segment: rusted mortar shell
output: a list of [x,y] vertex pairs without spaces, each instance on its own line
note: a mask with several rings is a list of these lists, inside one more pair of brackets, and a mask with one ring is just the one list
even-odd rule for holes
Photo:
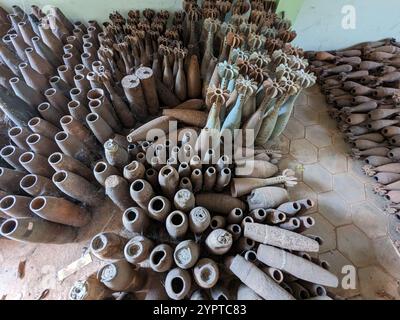
[[9,217],[16,218],[21,218],[30,217],[34,216],[32,212],[29,207],[29,204],[32,199],[31,197],[19,196],[10,195],[1,199],[0,204],[0,211]]
[[154,196],[154,192],[152,186],[145,180],[139,179],[132,183],[130,189],[130,194],[132,199],[143,209],[147,210],[150,201]]
[[[175,109],[179,109],[198,110],[202,110],[204,106],[204,100],[200,99],[191,99],[183,102],[177,106],[173,107]],[[168,109],[172,109],[172,107],[167,107]]]
[[145,97],[141,83],[139,79],[136,75],[127,75],[122,79],[121,84],[124,90],[125,94],[130,106],[132,112],[138,120],[145,120],[148,114],[148,106],[146,103]]
[[267,217],[267,213],[265,209],[256,209],[250,212],[250,216],[254,219],[255,222],[260,223],[261,223],[265,221]]
[[47,161],[55,171],[63,171],[63,170],[71,172],[80,176],[84,178],[89,181],[95,181],[92,173],[90,169],[84,165],[84,164],[68,155],[58,152],[51,154]]
[[210,226],[212,230],[221,229],[225,227],[226,225],[226,221],[225,217],[221,216],[213,216],[210,223]]
[[20,182],[26,174],[27,173],[24,173],[19,171],[6,168],[0,167],[0,189],[10,193],[14,193],[18,194],[22,191],[21,190],[19,186]]
[[297,230],[300,228],[301,224],[300,220],[297,218],[290,218],[285,222],[279,225],[279,227],[283,229],[292,231]]
[[30,210],[40,217],[46,220],[53,222],[71,226],[76,227],[82,227],[89,223],[91,219],[91,214],[84,209],[62,198],[60,198],[45,196],[46,197],[41,196],[33,199],[30,203]]
[[175,195],[174,200],[174,204],[176,209],[186,213],[190,212],[195,206],[195,197],[193,193],[189,190],[185,189],[180,189]]
[[163,132],[164,132],[166,136],[169,132],[169,125],[170,121],[174,121],[175,120],[171,117],[162,116],[155,119],[146,123],[140,127],[136,129],[131,133],[127,136],[127,140],[131,143],[141,141],[148,141],[148,135],[149,131],[156,129],[157,129]]
[[[90,53],[84,52],[81,56],[82,63],[86,68],[91,70],[92,69],[92,65],[96,58],[97,57],[92,56]],[[89,76],[91,72],[89,72],[88,74]]]
[[231,191],[231,195],[235,197],[241,197],[250,194],[253,190],[258,189],[264,187],[269,184],[267,179],[247,178],[234,178],[233,180],[232,178]]
[[112,296],[112,291],[101,283],[97,278],[96,275],[92,275],[87,278],[88,279],[76,281],[69,292],[68,297],[69,300],[84,300],[88,301],[95,300],[104,300]]
[[211,212],[218,214],[227,215],[234,209],[238,208],[246,211],[246,204],[242,201],[236,198],[234,198],[228,195],[223,194],[211,193],[202,193],[196,195],[196,205],[207,208]]
[[161,244],[161,245],[156,246],[152,251],[149,258],[150,264],[151,269],[155,271],[156,272],[161,273],[166,272],[170,270],[173,264],[173,252],[174,250],[169,245],[165,244]]
[[189,164],[186,162],[181,162],[179,167],[178,170],[178,171],[180,178],[189,177],[191,176],[191,170]]
[[260,245],[257,252],[257,256],[259,260],[268,265],[286,272],[298,278],[312,283],[330,287],[337,287],[339,283],[338,279],[335,275],[315,264],[307,260],[283,250],[269,246],[264,245]]
[[156,84],[152,69],[145,67],[141,67],[136,70],[135,75],[139,78],[142,88],[143,93],[145,98],[146,104],[148,107],[148,112],[152,115],[157,115],[159,111],[160,106],[159,105],[158,95],[157,93]]
[[95,206],[101,204],[104,197],[100,194],[98,189],[88,181],[82,177],[74,173],[63,170],[54,174],[52,178],[53,183],[63,192],[73,198],[83,203],[91,206]]
[[60,119],[60,123],[64,131],[78,138],[81,142],[85,143],[90,142],[90,140],[92,136],[90,132],[87,128],[83,126],[81,122],[75,119],[71,116],[65,116]]
[[230,266],[230,270],[247,286],[253,290],[257,294],[263,298],[267,300],[295,300],[295,298],[291,295],[272,279],[253,264],[247,261],[241,256],[237,255],[233,260]]
[[29,173],[34,174],[41,175],[46,177],[51,178],[54,173],[54,171],[52,167],[47,163],[47,159],[44,157],[38,154],[36,154],[32,152],[26,152],[19,157],[19,161],[21,164]]
[[329,300],[333,300],[333,299],[326,295],[327,296],[322,296],[312,297],[305,300],[321,300],[325,301]]
[[192,183],[190,179],[186,177],[185,177],[181,179],[179,185],[179,190],[184,189],[188,190],[192,192],[193,192],[193,187]]
[[163,109],[163,116],[167,116],[172,117],[181,122],[187,125],[202,128],[206,125],[208,114],[202,111],[193,110],[179,109]]
[[217,162],[216,168],[218,172],[221,172],[224,168],[228,168],[231,163],[231,161],[229,157],[225,155],[223,155]]
[[90,250],[98,259],[103,260],[111,260],[109,261],[115,260],[124,259],[124,248],[128,240],[122,237],[115,233],[111,232],[104,232],[98,234],[94,236],[90,243]]
[[[77,89],[78,89],[83,93],[85,93],[91,90],[91,86],[89,81],[88,81],[86,77],[89,72],[88,69],[87,69],[82,65],[83,66],[85,71],[83,71],[88,73],[84,74],[78,74],[74,76],[74,83]],[[77,67],[81,65],[77,65],[76,67],[75,65],[75,71]]]
[[43,102],[45,103],[41,103],[38,107],[38,111],[43,118],[51,123],[56,127],[60,127],[60,126],[59,122],[64,113],[62,112],[54,106],[47,102]]
[[263,271],[270,276],[273,280],[279,284],[281,284],[284,280],[284,275],[282,271],[278,269],[269,267],[266,267],[261,270]]
[[154,246],[153,242],[150,240],[142,236],[136,236],[130,240],[126,245],[124,249],[124,252],[125,258],[129,263],[134,264],[138,264],[142,262],[148,258]]
[[189,225],[188,219],[187,217],[183,212],[179,211],[175,211],[171,213],[167,216],[166,223],[166,229],[168,233],[171,237],[176,239],[184,237],[187,232]]
[[145,166],[137,161],[134,161],[124,167],[123,172],[124,177],[127,181],[131,183],[138,179],[143,179],[145,176],[145,170],[146,172]]
[[106,158],[109,164],[116,167],[116,168],[121,169],[128,163],[129,159],[129,155],[127,151],[113,140],[111,139],[110,139],[106,141],[104,145],[105,153]]
[[296,214],[300,211],[302,206],[297,202],[289,202],[281,205],[276,209],[286,214],[288,216],[292,216]]
[[86,116],[86,121],[90,129],[93,133],[98,141],[102,144],[103,144],[114,135],[114,133],[110,126],[97,114],[95,113],[91,113]]
[[249,251],[244,252],[243,257],[244,257],[246,261],[250,262],[256,265],[258,265],[257,261],[257,257],[256,252],[252,250],[247,250]]
[[0,227],[0,234],[4,237],[16,241],[32,243],[46,243],[59,244],[72,243],[75,239],[77,235],[76,229],[71,227],[58,224],[39,219],[35,216],[30,218],[16,218],[5,220]]
[[217,172],[215,168],[213,167],[209,167],[206,171],[203,177],[204,183],[204,190],[208,192],[213,190],[216,182],[217,180]]
[[232,174],[230,169],[228,168],[224,168],[223,170],[218,173],[217,181],[216,182],[215,189],[217,192],[221,192],[224,188],[228,186],[231,181],[231,178]]
[[232,234],[233,240],[234,241],[236,241],[241,237],[242,233],[242,229],[240,225],[238,224],[231,224],[226,227],[226,229],[227,231]]
[[398,191],[392,191],[388,192],[385,196],[385,199],[391,201],[395,203],[400,203],[400,192]]
[[62,65],[57,68],[57,70],[59,75],[61,79],[65,82],[70,86],[74,86],[74,81],[73,76],[74,78],[74,73],[73,69],[65,65]]
[[235,245],[236,250],[239,252],[244,252],[253,249],[256,245],[256,244],[253,240],[243,237],[241,237],[237,242]]
[[210,300],[210,299],[206,291],[204,290],[200,290],[200,289],[193,292],[190,297],[190,300],[197,301],[206,301]]
[[217,263],[210,259],[205,258],[200,260],[199,260],[193,270],[194,280],[200,287],[205,289],[209,289],[215,286],[220,278],[220,274],[219,269]]
[[230,287],[229,283],[220,282],[210,290],[211,299],[216,301],[221,300],[233,300],[234,298],[233,288],[230,288]]
[[195,155],[190,159],[190,166],[192,170],[192,171],[197,170],[201,170],[202,168],[202,162],[199,156]]
[[100,269],[97,276],[100,281],[107,287],[114,291],[119,292],[134,292],[142,289],[146,281],[146,274],[141,270],[131,264],[125,260],[120,260],[109,264],[105,266]]
[[29,174],[24,177],[20,182],[20,186],[25,192],[34,197],[43,196],[53,196],[58,197],[62,196],[61,192],[58,190],[51,180],[45,177],[33,174]]
[[182,300],[186,298],[190,292],[192,280],[190,274],[187,270],[183,270],[178,268],[173,268],[175,269],[170,270],[167,275],[165,281],[165,289],[167,294],[171,299],[176,300]]
[[266,187],[253,190],[247,200],[250,210],[261,208],[265,208],[266,209],[271,208],[275,208],[284,203],[289,201],[288,193],[285,189],[277,187]]
[[29,128],[35,133],[39,134],[46,137],[46,138],[53,139],[55,135],[59,130],[58,128],[49,122],[39,117],[36,117],[31,119],[28,123]]
[[136,160],[141,163],[145,165],[147,164],[146,154],[142,152],[139,152],[136,157]]
[[137,155],[140,151],[141,153],[141,147],[136,143],[131,143],[133,144],[128,144],[128,148],[127,149],[132,159],[134,159]]
[[254,223],[254,219],[252,218],[253,217],[247,216],[242,220],[241,225],[242,229],[244,229],[245,224],[248,223]]
[[32,151],[43,156],[47,157],[51,155],[52,153],[57,152],[60,150],[56,143],[52,140],[49,139],[42,135],[38,134],[33,134],[29,136],[28,137],[26,141]]
[[310,294],[309,293],[303,286],[296,282],[292,282],[288,284],[291,287],[293,294],[294,297],[299,300],[304,300],[310,298]]
[[244,213],[242,209],[238,208],[235,208],[228,214],[227,218],[227,222],[231,224],[240,224],[244,217]]
[[132,207],[127,209],[126,209],[123,215],[122,221],[123,221],[124,228],[133,233],[137,233],[142,234],[147,228],[150,222],[146,212],[147,211],[143,209],[138,207]]
[[[114,132],[120,132],[121,128],[120,125],[115,119],[111,111],[112,106],[107,105],[110,103],[109,101],[105,102],[107,100],[96,99],[90,99],[89,97],[89,108],[92,113],[96,113],[97,114],[111,127]],[[90,95],[94,91],[90,90],[88,94],[88,98]],[[95,90],[96,97],[98,93],[97,91],[96,91]],[[96,90],[100,90],[102,89],[98,89]]]
[[323,297],[327,295],[327,291],[322,285],[311,283],[304,281],[301,280],[297,282],[306,289],[312,296],[317,297]]
[[293,250],[297,251],[314,252],[319,252],[319,245],[317,241],[296,233],[276,227],[265,225],[253,223],[246,223],[244,227],[244,236],[253,240],[260,243],[276,246],[283,249]]
[[26,144],[26,139],[31,133],[28,129],[20,127],[13,127],[8,130],[8,135],[11,140],[15,144],[21,149],[23,149],[27,151],[30,149],[27,143]]
[[223,255],[227,253],[231,248],[233,243],[233,239],[231,234],[225,230],[221,229],[216,229],[211,232],[206,239],[206,245],[210,253],[217,255]]
[[189,226],[191,231],[196,234],[200,234],[204,232],[210,225],[211,221],[211,216],[208,210],[202,207],[196,207],[191,210],[189,214]]
[[68,108],[67,106],[69,101],[68,100],[63,94],[62,92],[57,90],[53,88],[50,88],[46,90],[44,94],[49,103],[54,107],[63,115],[67,114],[68,112]]
[[[235,173],[236,177],[257,178],[264,179],[269,178],[275,175],[279,170],[277,166],[266,161],[258,160],[247,160],[245,161],[239,161],[236,168]],[[242,176],[241,172],[245,172],[246,174]]]
[[174,199],[175,194],[179,183],[179,175],[176,169],[171,166],[165,166],[160,170],[159,175],[159,183],[162,190],[165,195],[170,199]]
[[0,154],[3,159],[12,167],[17,170],[22,172],[26,172],[25,168],[19,163],[19,159],[21,155],[26,151],[12,145],[7,145],[9,146],[5,146],[0,150]]
[[315,219],[311,216],[303,216],[299,218],[301,224],[299,228],[298,227],[297,232],[302,233],[308,229],[312,228],[316,223]]
[[54,139],[56,142],[59,148],[63,153],[84,163],[90,165],[93,154],[92,153],[82,141],[75,136],[67,132],[61,131],[55,135]]
[[301,208],[299,212],[297,213],[300,215],[306,212],[310,209],[314,207],[315,207],[315,202],[313,200],[309,199],[303,199],[301,200],[295,201],[301,205]]
[[251,289],[242,283],[239,287],[237,293],[237,300],[248,301],[254,301],[265,300],[262,298],[256,293]]
[[105,182],[108,177],[112,175],[118,175],[119,173],[117,169],[106,162],[100,161],[95,166],[93,170],[93,174],[94,174],[96,180],[104,187],[105,187]]
[[274,209],[270,209],[266,210],[266,214],[267,212],[266,220],[267,222],[273,224],[277,224],[285,222],[287,218],[286,214],[284,214],[284,213]]
[[199,169],[195,169],[194,171],[193,169],[191,176],[191,180],[193,187],[193,192],[196,193],[201,191],[203,186],[203,175],[201,170]]
[[187,241],[180,242],[176,247],[174,253],[174,260],[177,266],[182,269],[189,269],[195,266],[198,261],[200,254],[200,246],[195,241],[191,240],[185,240]]
[[123,178],[117,175],[111,175],[106,179],[105,184],[105,193],[113,202],[116,205],[123,211],[135,205],[135,203],[130,196],[129,189],[129,185],[127,181]]

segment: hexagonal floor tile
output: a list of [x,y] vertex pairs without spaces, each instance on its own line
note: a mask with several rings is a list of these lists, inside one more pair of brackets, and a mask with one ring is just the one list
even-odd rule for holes
[[323,253],[332,250],[336,249],[336,234],[333,226],[323,217],[318,213],[316,213],[311,216],[316,220],[315,226],[305,231],[304,234],[320,236],[323,240],[323,244],[320,247],[320,253]]
[[328,171],[318,164],[313,164],[311,165],[305,165],[304,168],[303,179],[306,184],[313,189],[316,193],[320,193],[327,192],[332,190],[332,175]]
[[299,182],[295,187],[289,188],[288,189],[289,195],[292,201],[300,200],[305,199],[310,199],[316,203],[316,207],[309,209],[307,213],[313,213],[317,211],[318,210],[317,205],[317,196],[315,192],[312,189],[302,182]]
[[290,152],[300,163],[305,164],[311,164],[317,162],[318,159],[317,148],[313,145],[307,140],[303,139],[300,139],[296,140],[292,140],[291,143],[290,148]]
[[378,238],[387,235],[387,217],[385,213],[381,210],[370,203],[367,201],[352,205],[352,219],[355,225],[365,232],[370,239]]
[[365,200],[365,195],[364,184],[363,184],[355,178],[348,174],[344,173],[342,174],[338,174],[333,176],[334,185],[333,183],[334,190],[341,194],[345,199],[347,201],[351,203],[358,202]]
[[306,139],[312,143],[316,146],[320,148],[325,147],[332,145],[332,134],[325,128],[320,125],[314,125],[306,127]]
[[332,251],[324,253],[319,256],[320,260],[324,260],[328,262],[330,266],[330,271],[336,275],[339,279],[339,288],[328,288],[328,291],[340,296],[344,298],[348,298],[356,296],[360,294],[359,285],[359,281],[357,277],[355,289],[344,289],[342,286],[342,279],[346,275],[342,273],[344,266],[353,265],[351,261],[350,261],[337,250],[332,250]]
[[387,274],[380,268],[375,266],[368,267],[359,269],[360,289],[362,295],[364,299],[379,300],[396,300],[400,299],[399,289],[399,285],[397,281],[393,278]]
[[319,113],[319,121],[320,125],[327,129],[328,131],[332,133],[336,133],[338,129],[337,128],[337,124],[335,120],[331,118],[327,112],[325,111]]
[[295,102],[295,106],[297,106],[304,105],[304,106],[308,105],[308,95],[306,93],[302,92],[302,94],[301,92]]
[[323,193],[318,195],[318,200],[319,212],[332,224],[336,227],[349,224],[352,222],[351,217],[351,213],[348,206],[341,195],[334,191]]
[[338,132],[335,133],[332,138],[334,148],[339,152],[342,153],[346,154],[350,154],[351,150],[351,148],[349,144],[345,141],[342,133],[338,131]]
[[287,126],[284,132],[284,135],[290,139],[301,139],[305,137],[305,128],[303,124],[299,121],[296,119],[292,117],[289,121]]
[[307,106],[297,106],[294,112],[294,117],[305,125],[307,126],[309,125],[318,124],[319,117],[317,112],[311,108]]
[[359,229],[353,225],[349,225],[347,226],[340,227],[336,230],[337,236],[337,240],[338,250],[344,255],[358,267],[365,267],[376,263],[375,255],[372,249],[372,241]]
[[327,106],[326,97],[320,93],[316,93],[318,94],[313,94],[308,96],[308,106],[312,108],[316,111],[320,112],[326,110]]
[[327,169],[327,170],[333,174],[347,172],[347,159],[345,155],[341,153],[340,153],[332,146],[330,146],[325,148],[319,149],[319,160],[322,166]]
[[304,90],[303,92],[310,96],[311,95],[324,95],[321,92],[320,86],[317,84],[315,84],[315,85],[309,88],[305,89]]
[[384,238],[377,239],[373,241],[373,245],[375,250],[376,257],[381,266],[393,277],[400,280],[400,254],[395,247],[393,243],[389,237],[382,237]]

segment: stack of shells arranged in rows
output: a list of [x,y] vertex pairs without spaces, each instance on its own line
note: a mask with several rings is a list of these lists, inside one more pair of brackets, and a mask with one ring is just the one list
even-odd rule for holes
[[[318,237],[300,234],[315,224],[313,217],[303,214],[315,204],[307,199],[291,202],[285,188],[296,185],[297,180],[291,170],[278,171],[279,151],[262,148],[270,140],[279,136],[286,126],[295,100],[302,89],[313,85],[315,77],[304,70],[308,65],[301,50],[290,45],[295,36],[289,22],[277,17],[273,1],[204,1],[201,8],[193,1],[183,1],[184,10],[173,15],[171,26],[167,27],[170,12],[152,10],[130,11],[126,20],[120,13],[113,13],[103,27],[91,20],[88,27],[79,22],[71,23],[57,7],[45,16],[36,5],[28,15],[15,5],[11,15],[2,10],[1,19],[11,27],[0,45],[1,68],[0,107],[12,123],[8,133],[11,143],[1,149],[3,165],[0,169],[1,209],[5,219],[0,226],[0,235],[17,241],[60,244],[74,242],[79,228],[96,219],[95,210],[108,196],[121,211],[124,226],[133,236],[128,240],[113,232],[95,235],[90,244],[93,255],[110,262],[95,275],[77,283],[70,291],[70,299],[106,299],[116,292],[130,293],[147,299],[221,298],[258,299],[330,299],[324,286],[337,287],[338,279],[328,271],[330,265],[313,257],[323,240]],[[243,146],[239,155],[216,155],[215,150],[202,144],[218,132],[231,131],[241,128],[254,131],[254,138]],[[148,134],[153,129],[163,130],[165,134],[149,141]],[[172,120],[179,122],[175,132],[169,132]]]
[[331,107],[330,114],[338,122],[338,126],[345,135],[352,148],[352,156],[364,159],[366,164],[363,168],[364,172],[376,180],[375,192],[385,197],[390,203],[387,207],[388,212],[395,213],[400,209],[400,107],[400,44],[394,39],[384,39],[379,41],[362,43],[340,51],[326,52],[313,52],[309,53],[313,71],[317,73],[323,90]]

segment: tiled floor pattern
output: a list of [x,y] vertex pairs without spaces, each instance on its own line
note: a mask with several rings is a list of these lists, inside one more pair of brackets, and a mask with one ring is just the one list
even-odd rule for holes
[[343,266],[352,265],[356,266],[358,278],[357,288],[353,290],[336,289],[331,291],[344,298],[389,299],[400,299],[400,258],[399,251],[388,236],[388,224],[391,217],[383,209],[387,202],[373,192],[373,181],[362,172],[362,162],[349,157],[349,149],[334,121],[328,115],[326,101],[316,86],[301,94],[296,104],[294,113],[284,134],[274,145],[279,145],[287,157],[280,163],[281,169],[289,167],[297,171],[301,181],[291,192],[294,199],[309,197],[317,201],[318,205],[313,215],[317,222],[315,227],[307,232],[324,238],[320,258],[327,261],[333,271],[343,278],[342,270]]
[[[316,220],[316,226],[306,232],[323,237],[324,242],[321,248],[320,259],[327,261],[333,271],[342,278],[343,267],[355,265],[357,272],[356,289],[339,289],[331,291],[344,298],[355,299],[399,299],[400,257],[388,235],[388,215],[383,211],[384,201],[372,192],[372,181],[361,172],[361,164],[348,156],[348,148],[334,121],[330,119],[326,111],[326,104],[317,87],[313,87],[299,97],[293,116],[286,131],[277,143],[286,155],[280,165],[282,169],[289,168],[296,170],[300,179],[299,185],[290,190],[293,199],[311,198],[319,204],[311,213]],[[0,299],[37,299],[45,290],[49,289],[46,299],[65,299],[72,283],[98,269],[101,262],[95,260],[61,282],[57,279],[57,272],[82,256],[90,238],[102,230],[118,231],[122,229],[120,212],[108,201],[96,211],[96,218],[89,226],[85,227],[77,243],[63,246],[21,244],[0,238]],[[18,276],[18,265],[26,259],[25,274],[22,280]]]

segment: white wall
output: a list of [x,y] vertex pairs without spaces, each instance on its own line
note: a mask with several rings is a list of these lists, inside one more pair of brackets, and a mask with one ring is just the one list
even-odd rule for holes
[[[343,48],[359,42],[375,40],[388,37],[394,37],[400,39],[400,0],[305,0],[297,18],[294,24],[294,28],[297,32],[298,36],[294,43],[302,47],[307,50],[326,50]],[[353,5],[356,10],[356,29],[352,30],[343,30],[342,25],[343,14],[341,12],[343,5]]]

